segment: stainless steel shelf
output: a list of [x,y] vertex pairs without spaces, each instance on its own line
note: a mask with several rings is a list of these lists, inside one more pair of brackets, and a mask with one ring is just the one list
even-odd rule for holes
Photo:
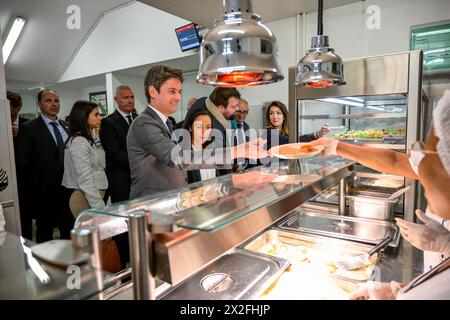
[[406,118],[407,114],[403,112],[401,113],[369,113],[365,114],[333,115],[301,115],[300,114],[299,119],[313,119],[311,120],[318,119],[371,119],[394,118]]

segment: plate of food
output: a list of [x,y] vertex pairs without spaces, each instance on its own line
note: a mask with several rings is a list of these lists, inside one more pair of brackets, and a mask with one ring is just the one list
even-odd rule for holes
[[319,154],[323,151],[324,147],[319,145],[312,146],[310,143],[292,143],[290,144],[286,144],[273,147],[269,151],[272,155],[282,159],[298,159],[307,158],[315,156]]

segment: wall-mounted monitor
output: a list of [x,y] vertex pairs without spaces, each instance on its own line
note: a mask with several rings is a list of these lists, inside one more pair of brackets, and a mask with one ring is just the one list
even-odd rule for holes
[[196,27],[194,23],[190,23],[190,24],[180,27],[176,29],[175,30],[180,46],[180,47],[183,52],[189,50],[194,49],[200,47],[201,40],[198,34],[197,28]]

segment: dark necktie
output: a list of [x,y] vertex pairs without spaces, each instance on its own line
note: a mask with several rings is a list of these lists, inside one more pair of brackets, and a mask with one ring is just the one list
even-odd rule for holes
[[56,143],[58,147],[60,150],[64,149],[64,142],[61,133],[58,128],[58,123],[54,121],[49,123],[52,125],[56,140]]
[[131,126],[133,120],[131,115],[128,115],[126,116],[128,120],[128,124]]
[[168,119],[166,120],[166,124],[170,134],[171,134],[173,133],[173,129],[171,121]]

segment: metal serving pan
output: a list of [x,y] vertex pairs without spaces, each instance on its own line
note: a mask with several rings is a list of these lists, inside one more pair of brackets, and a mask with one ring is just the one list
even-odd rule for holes
[[369,245],[332,238],[308,234],[303,234],[279,230],[274,228],[266,231],[243,245],[242,247],[246,250],[287,259],[292,263],[295,272],[302,273],[303,276],[312,278],[325,279],[329,276],[354,282],[365,281],[371,279],[376,264],[378,260],[378,253],[372,256],[369,264],[359,269],[350,271],[337,267],[336,262],[345,257],[364,254],[370,250],[371,246]]
[[346,216],[341,216],[315,211],[313,212],[300,207],[290,214],[282,221],[277,225],[281,229],[297,232],[313,234],[358,242],[373,245],[378,243],[387,236],[391,236],[393,240],[388,246],[397,248],[400,240],[400,234],[398,226],[391,222],[372,219],[358,218]]
[[222,300],[251,299],[260,297],[267,289],[282,273],[288,267],[289,262],[283,258],[272,257],[234,248],[232,251],[222,256],[177,286],[161,297],[164,300]]

